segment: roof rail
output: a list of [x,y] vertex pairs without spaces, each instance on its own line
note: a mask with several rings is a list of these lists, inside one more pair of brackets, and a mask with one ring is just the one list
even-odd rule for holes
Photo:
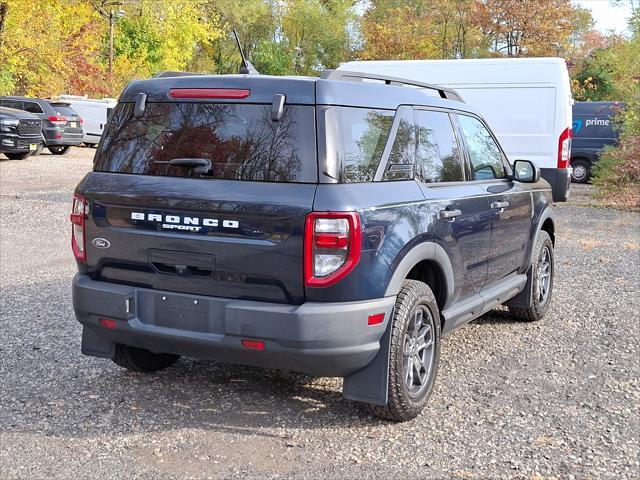
[[188,72],[168,71],[162,71],[164,72],[160,72],[152,77],[153,78],[162,78],[173,77],[192,76],[203,75],[205,74]]
[[446,99],[465,103],[461,96],[454,90],[431,84],[400,78],[377,74],[349,71],[326,69],[323,73],[321,78],[329,80],[354,81],[358,81],[363,82],[367,80],[376,80],[382,82],[387,85],[393,85],[395,86],[427,89],[437,91],[439,96]]

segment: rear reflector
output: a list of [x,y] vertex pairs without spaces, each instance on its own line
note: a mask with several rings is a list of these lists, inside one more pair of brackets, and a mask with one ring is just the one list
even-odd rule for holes
[[115,329],[117,327],[117,323],[116,320],[105,318],[99,318],[99,324],[103,327],[111,329]]
[[172,98],[208,99],[242,99],[248,97],[250,94],[250,90],[246,89],[207,88],[176,88],[170,90],[169,95]]
[[368,318],[368,325],[377,325],[383,323],[385,315],[384,313],[380,313],[378,314],[370,315]]
[[265,344],[263,341],[246,339],[242,339],[241,342],[242,347],[249,349],[262,350],[266,349],[265,348]]

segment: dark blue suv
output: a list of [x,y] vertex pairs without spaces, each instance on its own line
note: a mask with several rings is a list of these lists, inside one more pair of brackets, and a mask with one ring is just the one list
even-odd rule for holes
[[274,77],[255,75],[177,75],[130,83],[122,95],[97,150],[93,169],[76,188],[72,210],[72,246],[79,270],[73,281],[74,310],[83,327],[82,353],[107,358],[132,371],[149,372],[171,366],[181,355],[344,378],[344,397],[369,404],[376,415],[399,422],[416,417],[428,401],[438,371],[441,336],[504,303],[518,319],[539,320],[548,310],[553,287],[555,227],[550,188],[531,161],[519,160],[510,165],[494,135],[478,113],[453,91],[436,86],[351,72],[328,71],[322,78]]

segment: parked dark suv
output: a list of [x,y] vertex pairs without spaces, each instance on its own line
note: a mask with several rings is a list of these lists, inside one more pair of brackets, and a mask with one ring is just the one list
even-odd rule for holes
[[42,129],[41,120],[35,116],[26,112],[9,108],[0,107],[0,153],[4,154],[7,158],[14,160],[22,160],[38,151],[42,144]]
[[305,372],[312,375],[344,377],[344,397],[370,404],[375,415],[397,421],[414,418],[428,401],[438,369],[441,336],[504,303],[516,319],[539,320],[549,308],[553,288],[555,227],[550,188],[531,161],[519,160],[510,165],[493,134],[476,110],[464,103],[454,91],[424,84],[357,73],[329,71],[322,79],[250,75],[169,77],[133,82],[125,89],[111,117],[95,157],[94,168],[76,188],[72,210],[72,245],[79,271],[73,281],[74,311],[83,326],[82,353],[109,358],[132,371],[151,372],[173,365],[181,355],[213,358],[235,363]]
[[79,145],[83,140],[82,119],[67,103],[44,99],[24,97],[0,97],[0,106],[23,110],[31,113],[42,119],[42,133],[44,144],[52,154],[61,155],[67,153],[71,146]]

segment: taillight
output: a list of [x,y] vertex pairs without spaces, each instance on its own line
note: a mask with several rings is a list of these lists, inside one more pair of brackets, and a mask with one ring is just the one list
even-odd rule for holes
[[48,119],[53,124],[58,126],[66,124],[68,120],[66,117],[62,116],[49,116]]
[[77,261],[82,262],[86,262],[85,237],[85,225],[87,205],[86,199],[83,196],[75,194],[73,198],[72,212],[70,218],[72,225],[72,250]]
[[305,285],[312,287],[326,287],[334,284],[346,276],[358,264],[361,253],[361,227],[359,214],[355,212],[314,212],[307,215],[305,227],[304,250],[304,271]]
[[242,99],[248,97],[250,94],[250,90],[246,89],[213,88],[175,88],[169,90],[169,96],[172,98],[208,99],[214,99],[218,98],[223,99]]
[[561,134],[559,138],[557,166],[560,170],[560,168],[567,168],[570,161],[572,132],[571,128],[566,128]]

